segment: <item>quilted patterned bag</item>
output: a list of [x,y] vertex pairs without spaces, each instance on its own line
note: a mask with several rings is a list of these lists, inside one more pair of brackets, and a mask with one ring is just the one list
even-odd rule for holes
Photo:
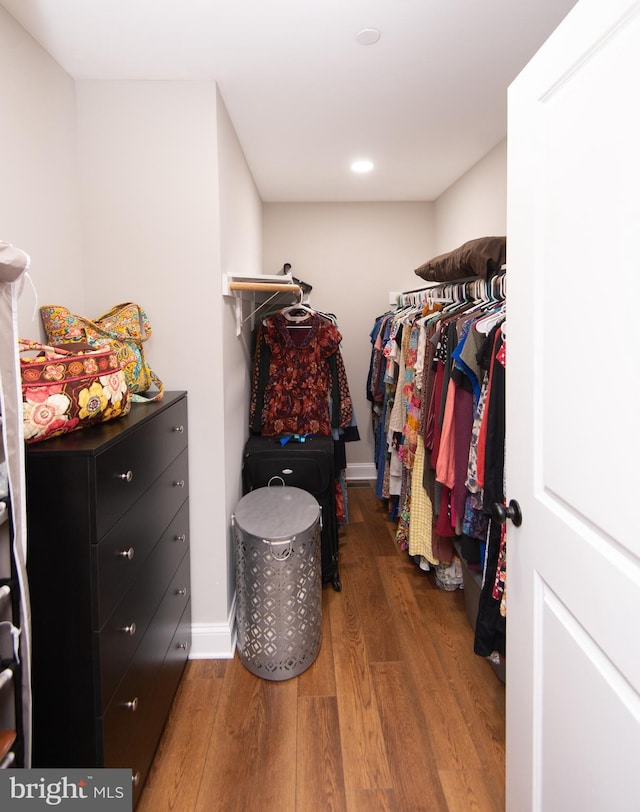
[[[40,308],[41,318],[48,341],[54,345],[67,344],[71,342],[86,342],[96,347],[107,345],[112,347],[118,360],[123,368],[129,391],[134,402],[148,402],[162,399],[164,390],[163,383],[148,365],[144,355],[143,344],[151,335],[151,328],[146,314],[137,304],[129,302],[117,305],[94,321],[74,314],[64,307],[55,305],[45,305]],[[143,396],[153,385],[158,390],[156,394]]]
[[123,370],[113,349],[108,346],[97,348],[79,344],[72,349],[48,346],[33,341],[19,340],[19,352],[36,351],[37,356],[20,357],[23,404],[23,430],[26,443],[35,443],[125,415],[130,411],[131,401]]

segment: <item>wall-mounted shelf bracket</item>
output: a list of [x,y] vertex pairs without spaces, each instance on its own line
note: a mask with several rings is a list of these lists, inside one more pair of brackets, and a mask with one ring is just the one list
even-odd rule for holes
[[[222,274],[222,290],[223,296],[233,296],[235,301],[236,336],[241,334],[243,324],[250,319],[253,327],[255,314],[278,296],[287,296],[286,302],[293,301],[301,297],[301,288],[298,284],[294,283],[290,274],[248,276],[232,274]],[[243,317],[243,301],[251,301],[251,311],[248,316]]]

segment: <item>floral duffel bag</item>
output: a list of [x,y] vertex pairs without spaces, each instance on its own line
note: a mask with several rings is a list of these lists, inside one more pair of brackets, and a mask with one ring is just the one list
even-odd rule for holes
[[[131,405],[130,395],[122,366],[113,348],[107,346],[99,348],[75,344],[72,350],[20,339],[19,343],[23,406],[24,440],[28,443],[38,442],[125,415],[129,412]],[[37,352],[35,356],[25,356],[25,352]]]
[[[55,305],[44,305],[39,308],[48,343],[56,346],[79,342],[85,342],[94,347],[111,346],[116,352],[118,360],[122,365],[132,401],[146,403],[163,399],[164,384],[147,363],[143,345],[151,336],[151,327],[145,311],[136,303],[128,302],[117,305],[95,320],[71,313],[66,307]],[[154,394],[149,394],[149,390],[155,387],[158,391]]]

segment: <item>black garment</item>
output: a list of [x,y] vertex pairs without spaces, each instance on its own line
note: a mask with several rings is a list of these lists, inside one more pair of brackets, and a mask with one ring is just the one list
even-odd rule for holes
[[487,427],[485,450],[484,485],[484,494],[483,505],[485,512],[491,513],[491,508],[494,503],[502,504],[504,500],[504,462],[505,440],[505,367],[496,359],[503,343],[502,333],[497,332],[495,339],[491,363],[491,387],[489,401],[486,415]]
[[[485,451],[483,508],[485,513],[491,514],[491,506],[495,503],[504,504],[504,443],[505,421],[505,368],[497,357],[504,341],[498,325],[490,333],[478,354],[478,359],[482,366],[488,362],[491,378],[491,386],[485,419],[487,423]],[[485,576],[479,602],[474,645],[475,654],[486,657],[495,651],[504,656],[506,639],[506,620],[500,613],[501,595],[494,597],[493,593],[497,575],[502,531],[502,526],[490,519],[488,541],[486,551]]]
[[489,538],[486,551],[486,574],[480,596],[479,601],[474,643],[474,651],[478,656],[487,657],[495,651],[504,657],[506,645],[506,620],[500,613],[500,607],[501,599],[493,598],[493,590],[498,564],[502,526],[491,520],[490,525]]

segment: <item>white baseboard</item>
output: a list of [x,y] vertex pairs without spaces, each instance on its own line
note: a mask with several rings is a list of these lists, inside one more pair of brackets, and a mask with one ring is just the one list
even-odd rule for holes
[[352,480],[375,480],[377,476],[376,468],[374,463],[354,463],[349,465],[348,463],[345,474],[345,478],[347,481]]
[[236,634],[235,617],[236,597],[234,593],[231,609],[226,623],[210,624],[205,623],[199,624],[192,624],[192,644],[189,659],[232,659],[236,648]]

